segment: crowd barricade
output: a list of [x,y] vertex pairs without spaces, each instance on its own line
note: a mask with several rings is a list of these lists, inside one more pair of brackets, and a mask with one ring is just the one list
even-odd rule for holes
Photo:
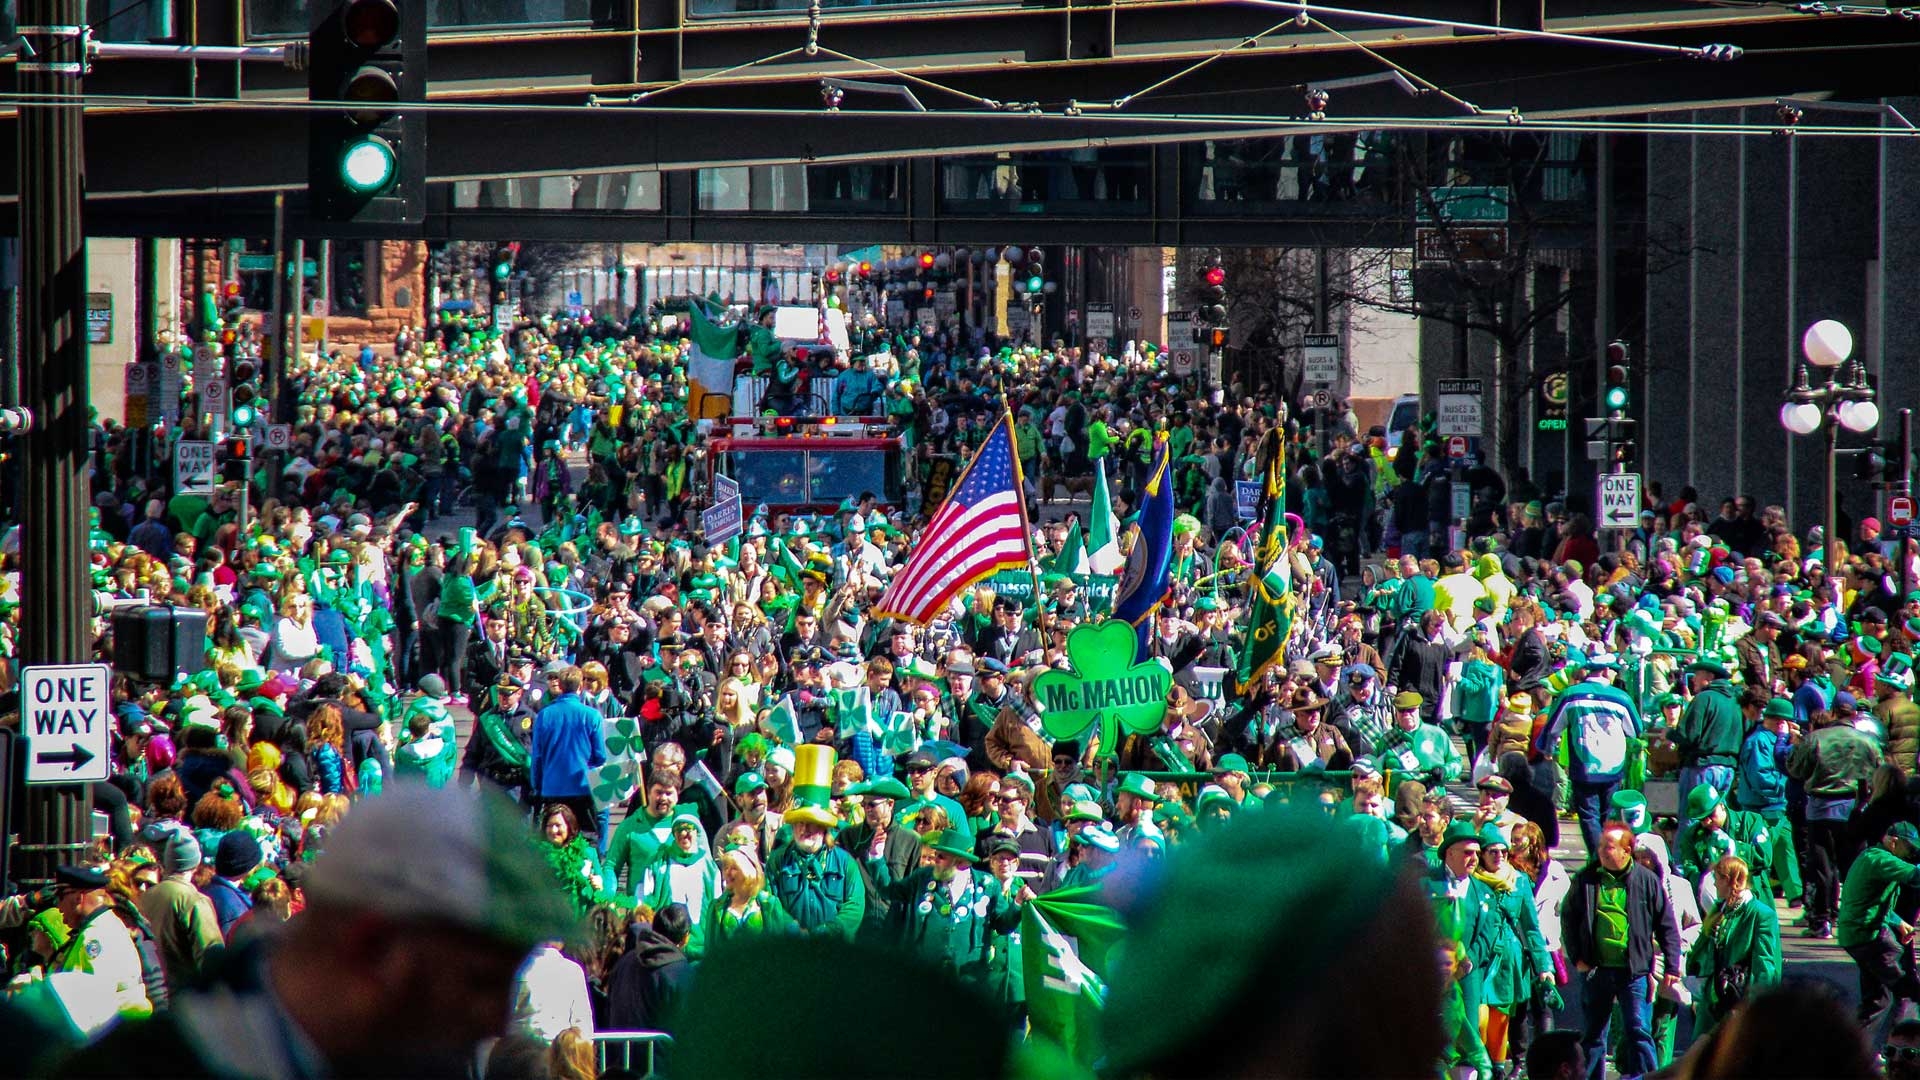
[[634,1072],[634,1059],[644,1054],[645,1068],[639,1075],[656,1075],[656,1052],[661,1049],[671,1049],[673,1038],[668,1033],[639,1031],[619,1032],[601,1031],[593,1036],[598,1072],[603,1074],[614,1069]]

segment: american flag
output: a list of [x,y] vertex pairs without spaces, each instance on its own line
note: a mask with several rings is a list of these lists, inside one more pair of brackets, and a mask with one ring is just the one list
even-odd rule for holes
[[817,340],[818,344],[830,350],[834,349],[834,343],[830,331],[824,295],[817,307]]
[[897,574],[877,604],[876,615],[924,624],[937,617],[954,596],[998,570],[1028,567],[1032,553],[1025,519],[1011,417],[1003,414],[949,496],[927,525],[905,567]]

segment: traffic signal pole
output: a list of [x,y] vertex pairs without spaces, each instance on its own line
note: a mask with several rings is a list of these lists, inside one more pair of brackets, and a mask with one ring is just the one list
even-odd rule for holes
[[[82,89],[85,55],[83,0],[19,0],[18,24],[28,48],[17,62],[19,183],[21,402],[34,421],[22,441],[24,502],[33,512],[21,516],[22,622],[18,653],[23,665],[82,663],[91,658],[91,596],[87,517],[90,385],[85,335],[85,255],[82,219]],[[90,836],[91,785],[69,784],[30,787],[13,866],[20,886],[51,882],[55,866],[78,860]]]
[[[1901,408],[1899,412],[1900,423],[1899,446],[1900,481],[1899,494],[1911,497],[1913,493],[1913,411],[1909,408]],[[1900,566],[1902,603],[1914,588],[1910,547],[1911,541],[1904,536],[1896,547]]]

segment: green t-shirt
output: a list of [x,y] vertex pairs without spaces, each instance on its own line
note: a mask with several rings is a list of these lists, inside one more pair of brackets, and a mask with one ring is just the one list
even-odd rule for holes
[[1871,942],[1882,929],[1893,924],[1892,909],[1902,886],[1920,886],[1920,868],[1876,844],[1864,850],[1855,860],[1845,879],[1835,930],[1837,944],[1847,947]]
[[1624,968],[1628,962],[1629,921],[1626,908],[1628,893],[1625,874],[1615,874],[1602,870],[1598,893],[1595,924],[1596,945],[1601,967]]

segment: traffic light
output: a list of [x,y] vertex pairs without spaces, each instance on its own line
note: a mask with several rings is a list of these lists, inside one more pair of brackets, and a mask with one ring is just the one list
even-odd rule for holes
[[1609,413],[1617,414],[1625,411],[1629,404],[1629,355],[1627,343],[1615,340],[1607,345],[1608,370],[1603,402],[1604,406]]
[[1207,344],[1213,349],[1223,349],[1229,346],[1230,340],[1229,328],[1223,326],[1209,327]]
[[256,382],[258,371],[257,363],[252,358],[241,358],[234,361],[231,372],[229,393],[231,423],[237,429],[246,429],[253,425],[258,418],[260,393]]
[[1027,289],[1029,293],[1042,293],[1045,285],[1045,274],[1044,255],[1041,249],[1036,247],[1025,251],[1026,261]]
[[936,259],[935,255],[931,252],[922,252],[918,257],[918,266],[923,271],[930,271],[935,267]]
[[512,243],[496,243],[493,248],[489,263],[489,272],[492,280],[491,295],[492,302],[497,305],[509,303],[509,285],[517,255],[517,245]]
[[223,440],[224,459],[221,466],[222,481],[228,482],[247,483],[251,478],[250,442],[248,438],[236,436]]
[[1226,305],[1226,272],[1218,265],[1211,265],[1203,271],[1200,292],[1200,313],[1203,324],[1222,325],[1227,321],[1228,313]]
[[406,106],[426,101],[426,0],[313,0],[307,62],[310,103],[348,103],[338,110],[317,109],[309,111],[309,217],[320,222],[390,224],[420,222],[424,211],[427,118],[421,114],[407,115]]
[[1854,476],[1860,481],[1872,483],[1898,482],[1901,473],[1897,466],[1897,448],[1874,442],[1856,454]]

